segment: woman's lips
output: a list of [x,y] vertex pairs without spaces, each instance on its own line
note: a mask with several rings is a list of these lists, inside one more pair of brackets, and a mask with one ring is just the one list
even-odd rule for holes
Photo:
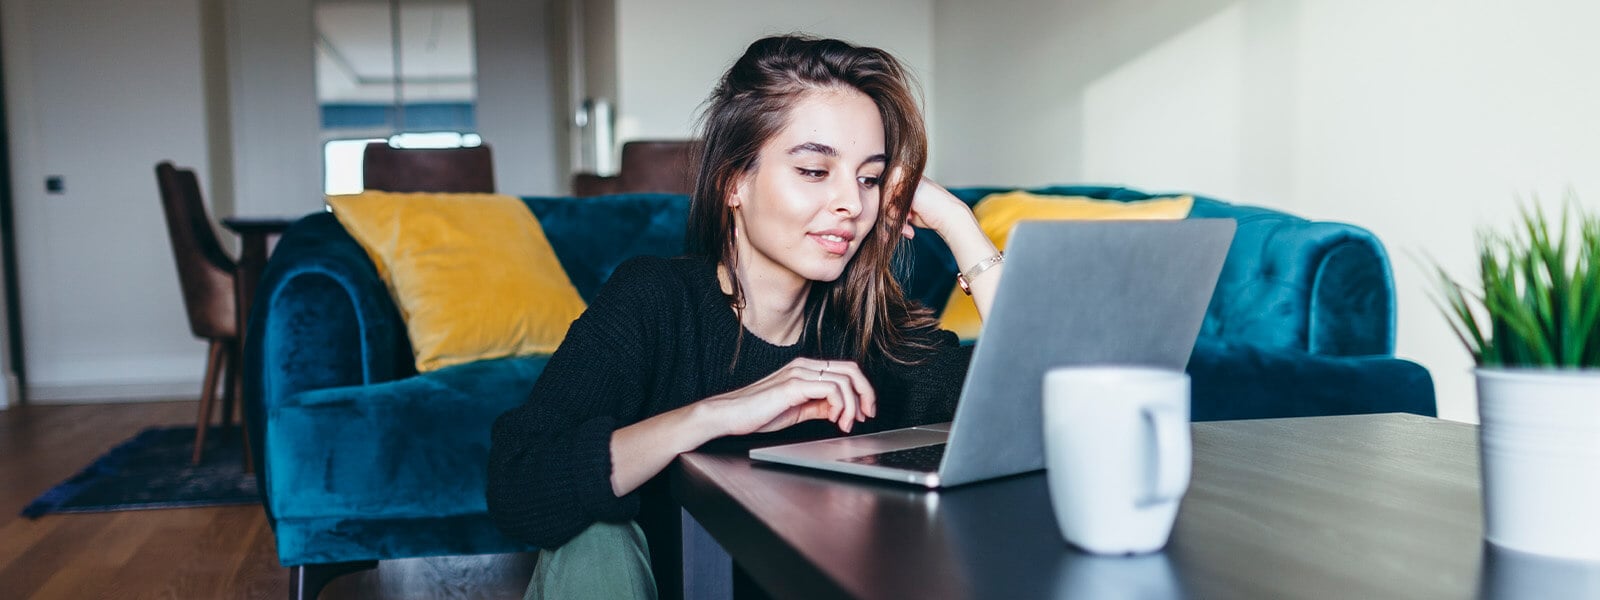
[[849,233],[831,232],[810,233],[808,237],[815,241],[828,253],[840,256],[847,254],[849,247],[849,242],[852,237]]

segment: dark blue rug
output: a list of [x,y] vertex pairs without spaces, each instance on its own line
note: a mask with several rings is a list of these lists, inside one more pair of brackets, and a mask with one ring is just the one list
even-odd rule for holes
[[107,452],[79,473],[50,489],[23,509],[21,515],[30,519],[51,513],[91,512],[247,504],[259,504],[256,476],[243,473],[242,448],[238,427],[214,428],[207,434],[202,464],[190,465],[195,431],[193,426],[149,428]]

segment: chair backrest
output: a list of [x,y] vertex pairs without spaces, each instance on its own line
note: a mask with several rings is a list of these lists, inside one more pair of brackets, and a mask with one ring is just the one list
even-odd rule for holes
[[698,159],[698,142],[691,140],[663,140],[659,141],[633,141],[624,143],[618,175],[608,177],[585,173],[576,174],[573,179],[573,195],[581,197],[626,193],[657,193],[692,194]]
[[363,159],[363,189],[396,192],[493,193],[495,189],[491,148],[487,144],[474,147],[439,149],[404,149],[391,147],[386,142],[370,142],[365,149]]
[[175,168],[171,162],[163,161],[155,169],[170,240],[174,255],[191,329],[196,336],[211,339],[231,338],[236,336],[235,262],[222,247],[208,215],[195,174],[192,170]]

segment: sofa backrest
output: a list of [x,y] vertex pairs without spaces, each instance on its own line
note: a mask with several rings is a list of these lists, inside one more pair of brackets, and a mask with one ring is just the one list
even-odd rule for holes
[[[1232,218],[1239,225],[1202,327],[1202,336],[1336,356],[1388,355],[1394,352],[1395,305],[1392,273],[1386,252],[1376,236],[1362,228],[1344,223],[1314,222],[1272,209],[1230,203],[1197,195],[1189,218]],[[1123,201],[1135,201],[1186,194],[1174,193],[1153,194],[1121,187],[1097,186],[1056,186],[1027,190],[1040,195],[1076,196]],[[938,236],[920,236],[919,262],[936,264],[952,279],[957,269]],[[950,189],[952,193],[970,205],[993,193],[1011,191],[1015,188],[974,187]],[[939,293],[948,294],[949,284]]]
[[[1202,337],[1330,355],[1387,355],[1393,353],[1394,295],[1389,263],[1381,243],[1369,232],[1353,225],[1310,221],[1271,209],[1232,204],[1196,195],[1191,218],[1233,218],[1239,226],[1202,328]],[[675,256],[683,253],[689,197],[675,194],[632,194],[586,198],[529,197],[524,200],[539,222],[578,293],[588,302],[620,263],[637,255]],[[911,297],[939,311],[951,292],[957,267],[948,249],[937,235],[919,235],[897,255],[902,283]],[[1047,187],[1030,191],[1043,194],[1083,196],[1124,201],[1142,200],[1171,194],[1152,195],[1123,187]],[[989,194],[1011,188],[955,188],[951,192],[971,205]]]
[[[1239,227],[1202,329],[1203,336],[1330,355],[1393,354],[1394,308],[1392,277],[1383,247],[1370,232],[1347,224],[1314,222],[1279,211],[1196,196],[1190,218],[1232,218]],[[673,256],[682,253],[688,206],[688,196],[668,194],[633,194],[588,198],[526,197],[578,291],[589,300],[617,265],[633,255]],[[910,297],[940,311],[951,291],[957,269],[949,249],[937,235],[919,235],[897,255],[903,285]],[[1059,186],[1029,190],[1033,193],[1131,201],[1174,195],[1103,186]],[[951,192],[971,206],[990,194],[1013,190],[999,187],[952,188]]]
[[591,300],[618,265],[633,256],[650,255],[670,257],[683,254],[689,198],[684,195],[650,193],[577,198],[569,197],[527,197],[523,199],[540,222],[546,236],[575,287],[586,302]]

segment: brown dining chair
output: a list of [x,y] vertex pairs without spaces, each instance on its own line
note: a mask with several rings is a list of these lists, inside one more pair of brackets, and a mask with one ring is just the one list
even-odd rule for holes
[[693,190],[694,180],[700,145],[694,140],[641,140],[627,142],[623,145],[618,173],[612,176],[603,176],[591,173],[574,174],[572,181],[573,196],[586,197],[612,194],[653,192],[658,193],[690,194]]
[[175,168],[171,162],[163,161],[155,169],[170,240],[174,255],[189,323],[193,334],[210,342],[202,392],[198,411],[192,463],[200,463],[213,405],[217,399],[216,389],[219,377],[225,375],[221,421],[224,426],[231,424],[240,362],[237,325],[235,281],[237,265],[221,246],[204,204],[196,175],[192,170]]
[[365,148],[363,158],[363,189],[393,192],[485,193],[495,193],[492,153],[488,144],[472,147],[437,149],[407,149],[391,147],[385,142],[370,142]]

